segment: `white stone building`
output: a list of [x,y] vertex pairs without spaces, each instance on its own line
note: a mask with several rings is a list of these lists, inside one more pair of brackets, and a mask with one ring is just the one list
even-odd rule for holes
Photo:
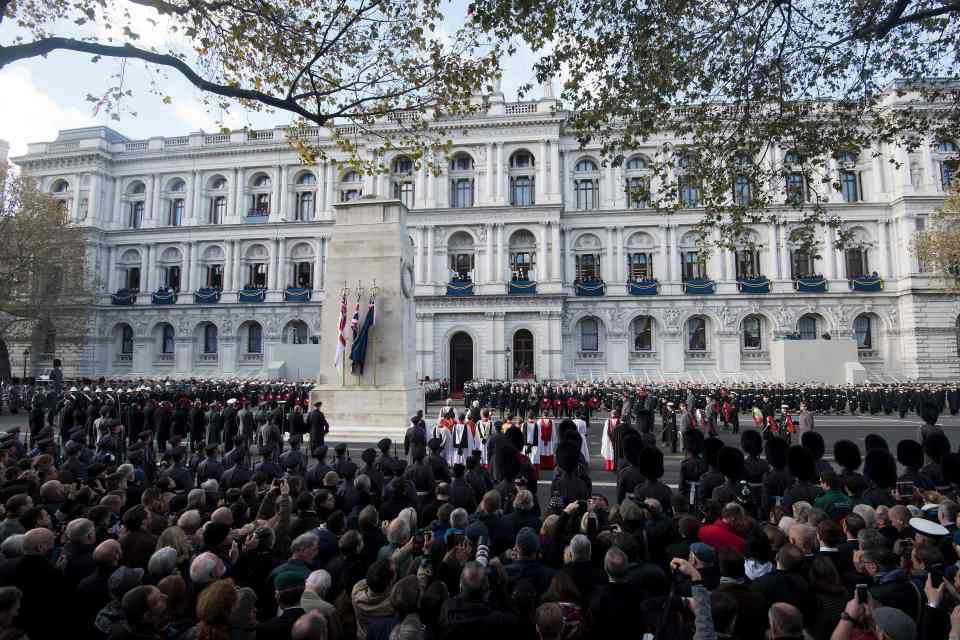
[[[13,159],[68,205],[73,220],[91,228],[91,254],[101,286],[100,303],[92,311],[89,337],[74,350],[47,335],[30,334],[31,368],[41,373],[56,352],[70,374],[118,376],[250,375],[267,371],[293,377],[314,377],[318,337],[333,328],[319,326],[319,308],[345,284],[325,281],[324,261],[336,202],[370,194],[400,198],[410,206],[410,239],[415,247],[419,375],[454,380],[535,376],[542,379],[623,375],[660,380],[681,374],[707,378],[762,377],[769,368],[769,345],[776,337],[797,332],[809,340],[826,333],[856,337],[861,361],[873,379],[947,379],[960,373],[957,332],[960,303],[923,272],[910,250],[913,235],[942,201],[957,146],[952,141],[931,140],[917,154],[886,146],[831,162],[845,190],[830,206],[856,234],[857,249],[831,250],[833,233],[821,229],[822,259],[812,260],[791,244],[791,221],[798,215],[784,204],[779,224],[757,225],[752,231],[755,249],[711,254],[704,274],[697,266],[691,226],[698,220],[697,191],[683,191],[688,208],[668,217],[629,199],[626,186],[647,179],[647,163],[658,141],[627,156],[621,167],[608,166],[594,148],[580,149],[552,99],[511,104],[494,94],[488,112],[456,127],[450,155],[437,160],[441,175],[415,169],[402,152],[383,158],[388,174],[363,177],[330,161],[306,167],[284,140],[285,129],[130,140],[105,127],[62,131],[55,141],[31,144],[26,155]],[[24,339],[8,336],[13,371],[20,371]],[[882,291],[852,291],[851,276],[862,276],[863,289],[876,288],[874,272],[883,280]],[[808,281],[810,291],[797,290],[795,276],[823,274]],[[194,295],[203,287],[220,289],[219,299]],[[803,162],[781,148],[775,161]],[[163,284],[178,291],[173,305],[166,292],[154,295]]]

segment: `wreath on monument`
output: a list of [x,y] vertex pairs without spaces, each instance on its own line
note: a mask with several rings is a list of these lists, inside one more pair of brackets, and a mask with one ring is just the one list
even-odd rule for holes
[[401,267],[401,287],[403,295],[410,300],[414,297],[415,285],[415,277],[412,264],[404,262]]

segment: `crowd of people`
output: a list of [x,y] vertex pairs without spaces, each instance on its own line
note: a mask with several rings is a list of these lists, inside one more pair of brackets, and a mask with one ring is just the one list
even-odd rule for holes
[[[938,640],[960,638],[960,457],[937,422],[953,405],[952,387],[878,387],[886,394],[906,395],[924,424],[915,438],[889,443],[874,434],[862,444],[839,440],[826,460],[824,439],[810,422],[792,438],[780,419],[788,396],[807,406],[834,388],[628,387],[613,384],[525,385],[544,394],[501,413],[495,383],[478,383],[466,391],[464,407],[451,400],[434,415],[412,415],[402,446],[386,438],[362,451],[357,462],[343,443],[328,448],[331,431],[320,404],[309,405],[309,387],[291,383],[79,381],[34,386],[18,406],[3,401],[24,423],[0,439],[3,508],[0,523],[0,638],[186,639],[487,640],[493,634],[532,640],[581,640],[630,633],[646,640],[687,639]],[[618,485],[611,501],[593,491],[587,435],[596,427],[604,429],[602,454]],[[714,436],[737,398],[761,410],[761,421],[746,419],[735,447]],[[677,439],[684,455],[677,489],[665,484],[662,440]],[[582,386],[584,406],[542,405]],[[550,484],[547,500],[539,496],[540,479]]]

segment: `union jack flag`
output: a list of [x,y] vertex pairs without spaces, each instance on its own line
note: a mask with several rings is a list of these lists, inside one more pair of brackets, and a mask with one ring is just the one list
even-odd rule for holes
[[339,368],[342,366],[346,343],[346,335],[345,331],[346,327],[347,299],[346,291],[343,291],[341,296],[339,317],[338,324],[338,340],[335,359],[335,367]]
[[359,325],[360,294],[358,293],[356,301],[355,310],[351,322],[352,337],[354,341],[356,341]]

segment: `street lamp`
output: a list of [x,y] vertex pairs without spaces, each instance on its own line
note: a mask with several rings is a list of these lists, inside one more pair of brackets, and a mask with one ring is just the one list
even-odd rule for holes
[[505,364],[504,365],[504,374],[507,380],[513,379],[513,376],[509,369],[509,367],[511,348],[507,346],[504,351]]
[[31,352],[29,348],[26,348],[23,353],[24,358],[23,363],[23,378],[25,379],[27,375],[27,366],[28,362]]

